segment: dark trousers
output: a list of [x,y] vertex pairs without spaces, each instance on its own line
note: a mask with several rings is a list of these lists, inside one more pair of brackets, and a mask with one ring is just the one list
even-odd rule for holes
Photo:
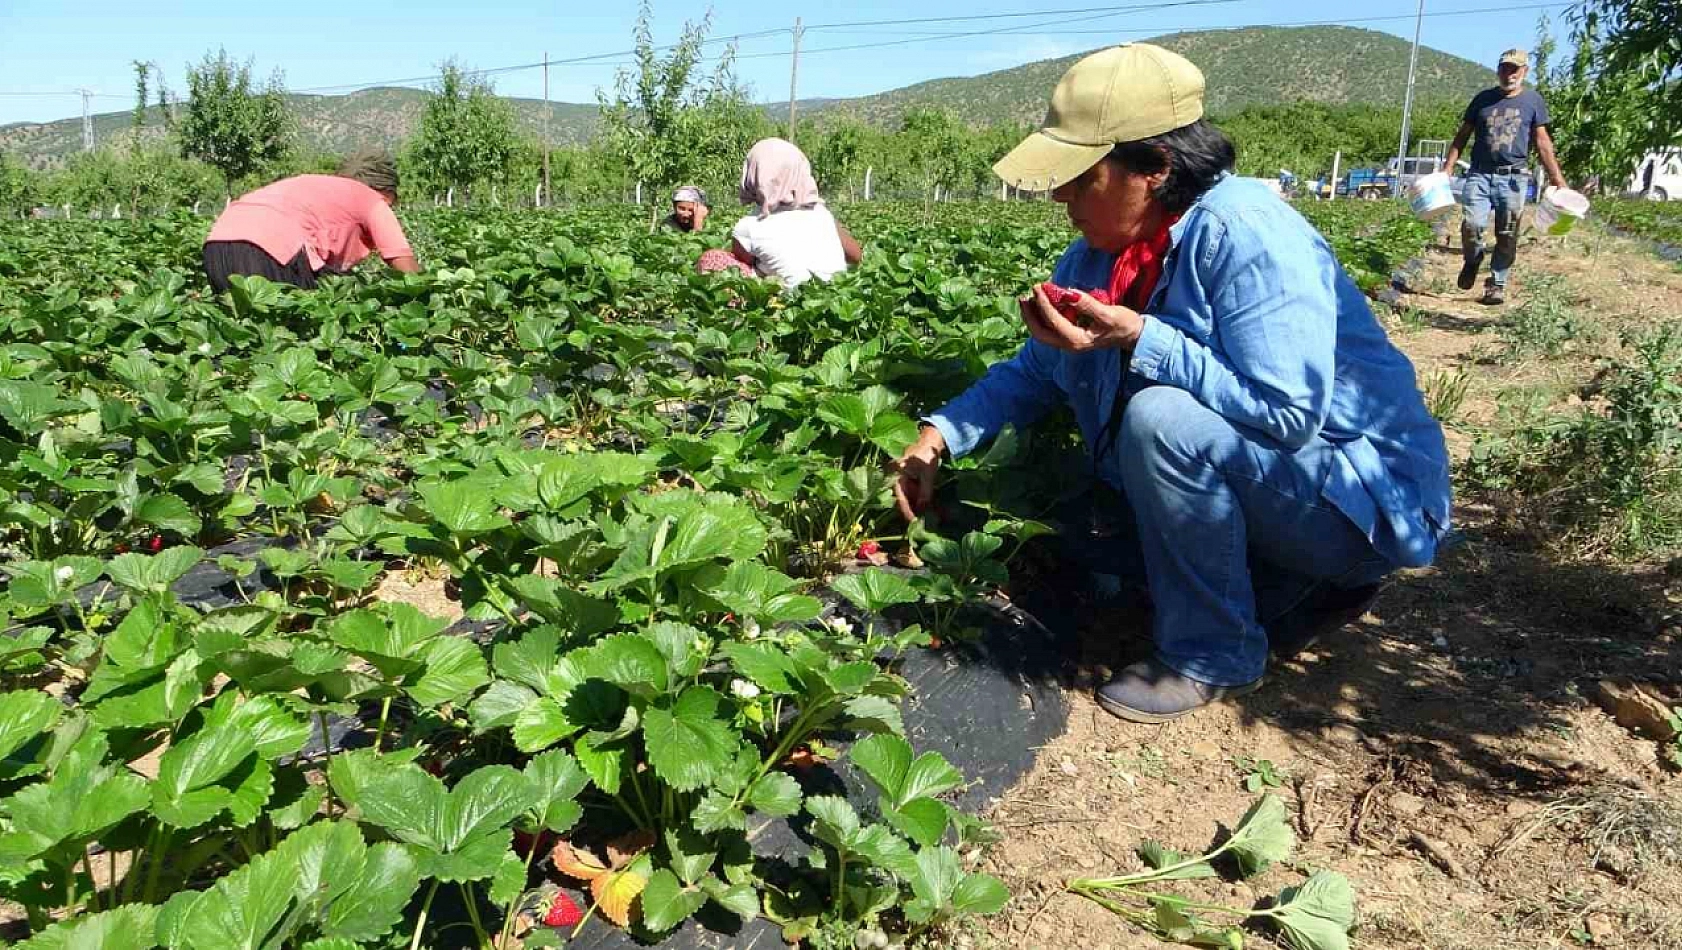
[[205,243],[203,250],[203,264],[205,272],[214,290],[219,293],[227,291],[230,287],[229,278],[234,275],[260,276],[274,282],[288,284],[305,289],[314,289],[317,285],[317,275],[311,268],[306,252],[301,250],[287,263],[281,264],[255,244],[242,241],[215,241]]

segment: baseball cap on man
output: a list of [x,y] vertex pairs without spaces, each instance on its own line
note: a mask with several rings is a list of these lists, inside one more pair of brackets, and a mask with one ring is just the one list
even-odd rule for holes
[[1503,53],[1499,61],[1499,65],[1513,65],[1521,67],[1528,67],[1528,54],[1526,50],[1517,48],[1507,50]]
[[1035,190],[1048,190],[1078,177],[1107,155],[1115,144],[1142,140],[1190,125],[1203,117],[1204,76],[1194,64],[1177,54],[1152,44],[1134,43],[1106,49],[1083,58],[1066,72],[1055,88],[1042,128],[1028,137],[994,166],[995,173],[1011,186]]

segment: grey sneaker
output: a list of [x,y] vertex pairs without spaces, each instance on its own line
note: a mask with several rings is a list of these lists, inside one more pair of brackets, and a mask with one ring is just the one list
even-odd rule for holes
[[1505,287],[1494,285],[1487,285],[1484,294],[1478,303],[1489,306],[1495,306],[1502,305],[1505,300]]
[[1164,723],[1221,700],[1246,694],[1261,686],[1262,678],[1237,687],[1220,687],[1208,685],[1184,676],[1154,658],[1127,666],[1096,691],[1096,700],[1106,711],[1128,721],[1147,724]]

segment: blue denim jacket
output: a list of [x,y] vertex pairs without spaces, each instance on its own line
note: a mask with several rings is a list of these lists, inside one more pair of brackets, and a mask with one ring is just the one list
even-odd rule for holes
[[[938,428],[955,458],[994,436],[1005,424],[1027,427],[1064,402],[1071,406],[1090,453],[1117,402],[1118,385],[1129,395],[1149,385],[1181,387],[1257,439],[1276,447],[1301,448],[1318,437],[1336,446],[1342,460],[1321,488],[1321,495],[1366,533],[1378,553],[1399,567],[1429,564],[1450,521],[1450,491],[1447,452],[1441,428],[1425,407],[1410,361],[1390,343],[1360,290],[1342,269],[1327,243],[1297,212],[1259,182],[1226,176],[1197,201],[1173,228],[1162,276],[1146,309],[1144,331],[1131,355],[1112,349],[1073,355],[1030,339],[1014,358],[995,365],[970,389],[925,420]],[[1062,257],[1052,279],[1060,285],[1087,290],[1107,287],[1115,256],[1095,250],[1078,238]],[[1121,481],[1115,458],[1094,460],[1100,476],[1119,489]]]

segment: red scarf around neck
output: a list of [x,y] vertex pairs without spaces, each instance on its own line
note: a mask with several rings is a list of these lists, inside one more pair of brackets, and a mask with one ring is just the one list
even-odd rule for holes
[[1164,258],[1170,243],[1170,227],[1180,219],[1178,214],[1165,220],[1154,235],[1131,243],[1118,254],[1112,269],[1109,290],[1110,300],[1140,312],[1148,305],[1150,297],[1162,273]]

